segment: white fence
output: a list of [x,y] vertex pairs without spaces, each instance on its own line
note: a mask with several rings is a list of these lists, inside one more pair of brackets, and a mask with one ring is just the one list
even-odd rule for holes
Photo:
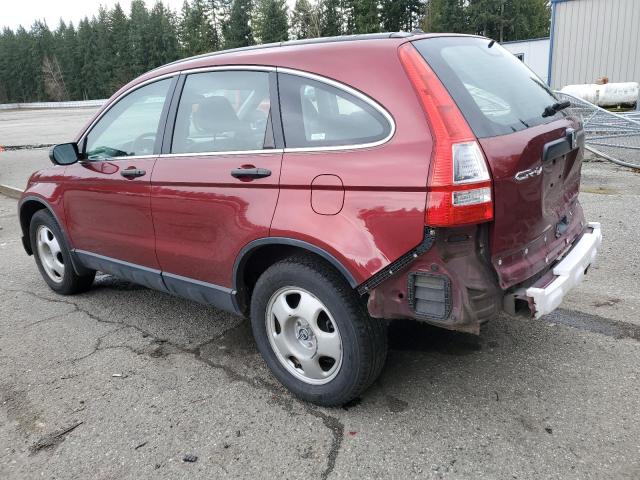
[[98,100],[77,101],[55,102],[45,102],[23,103],[0,104],[0,110],[29,109],[41,109],[66,108],[101,107],[106,101],[106,99],[100,99]]

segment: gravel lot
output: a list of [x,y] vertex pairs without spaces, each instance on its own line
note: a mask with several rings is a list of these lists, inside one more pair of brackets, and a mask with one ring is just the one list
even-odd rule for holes
[[[451,333],[410,322],[394,322],[390,329],[391,352],[383,375],[361,400],[341,409],[323,409],[301,403],[284,391],[267,371],[254,346],[247,321],[215,310],[101,275],[90,292],[74,297],[55,296],[40,278],[32,258],[25,255],[20,242],[15,200],[0,196],[0,478],[112,479],[173,478],[298,478],[603,479],[640,479],[640,254],[637,221],[640,204],[640,176],[607,163],[592,162],[585,165],[582,200],[589,219],[602,222],[605,239],[599,263],[558,312],[539,321],[501,317],[490,323],[479,337]],[[34,145],[69,140],[94,111],[85,110],[0,112],[0,145]],[[32,170],[48,165],[45,149],[24,149],[0,153],[0,183],[22,187]],[[187,454],[198,457],[195,462],[182,461]]]

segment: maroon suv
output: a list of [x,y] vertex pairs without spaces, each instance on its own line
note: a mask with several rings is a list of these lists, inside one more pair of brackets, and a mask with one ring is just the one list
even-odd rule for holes
[[55,146],[49,155],[56,166],[33,174],[19,205],[24,247],[34,258],[45,281],[56,293],[71,294],[89,289],[97,270],[251,318],[256,344],[274,375],[298,397],[323,405],[340,405],[354,398],[375,381],[383,366],[387,350],[386,319],[409,318],[448,329],[478,333],[481,325],[502,311],[528,310],[536,318],[555,309],[569,290],[581,281],[601,242],[600,224],[586,224],[578,198],[584,137],[579,119],[570,117],[546,85],[525,66],[493,40],[474,36],[395,33],[292,42],[198,56],[161,67],[140,77],[118,91],[72,143]]

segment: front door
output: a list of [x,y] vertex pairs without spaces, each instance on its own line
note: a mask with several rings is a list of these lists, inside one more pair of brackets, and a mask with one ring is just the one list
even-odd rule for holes
[[67,168],[63,195],[68,230],[73,246],[80,254],[104,257],[154,269],[159,268],[155,253],[155,241],[150,206],[151,177],[161,144],[161,132],[164,127],[163,114],[168,106],[169,94],[175,82],[169,78],[145,85],[127,94],[110,107],[91,128],[81,143],[84,160]]
[[151,202],[156,238],[156,252],[167,288],[178,293],[207,302],[221,304],[216,299],[207,297],[207,292],[230,292],[234,262],[241,248],[254,239],[267,236],[277,201],[282,152],[274,138],[271,120],[276,102],[272,99],[275,74],[257,66],[255,70],[218,70],[190,74],[185,77],[179,101],[172,106],[162,155],[157,161],[152,178],[152,197]]

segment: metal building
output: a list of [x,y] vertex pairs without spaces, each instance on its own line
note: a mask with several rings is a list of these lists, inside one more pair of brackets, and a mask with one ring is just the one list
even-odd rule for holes
[[515,41],[503,42],[500,44],[523,62],[544,81],[547,82],[550,48],[550,39],[548,38],[543,38]]
[[593,83],[597,78],[605,76],[612,82],[640,82],[640,0],[551,0],[552,8],[551,33],[548,78],[550,86],[557,89],[570,84]]

